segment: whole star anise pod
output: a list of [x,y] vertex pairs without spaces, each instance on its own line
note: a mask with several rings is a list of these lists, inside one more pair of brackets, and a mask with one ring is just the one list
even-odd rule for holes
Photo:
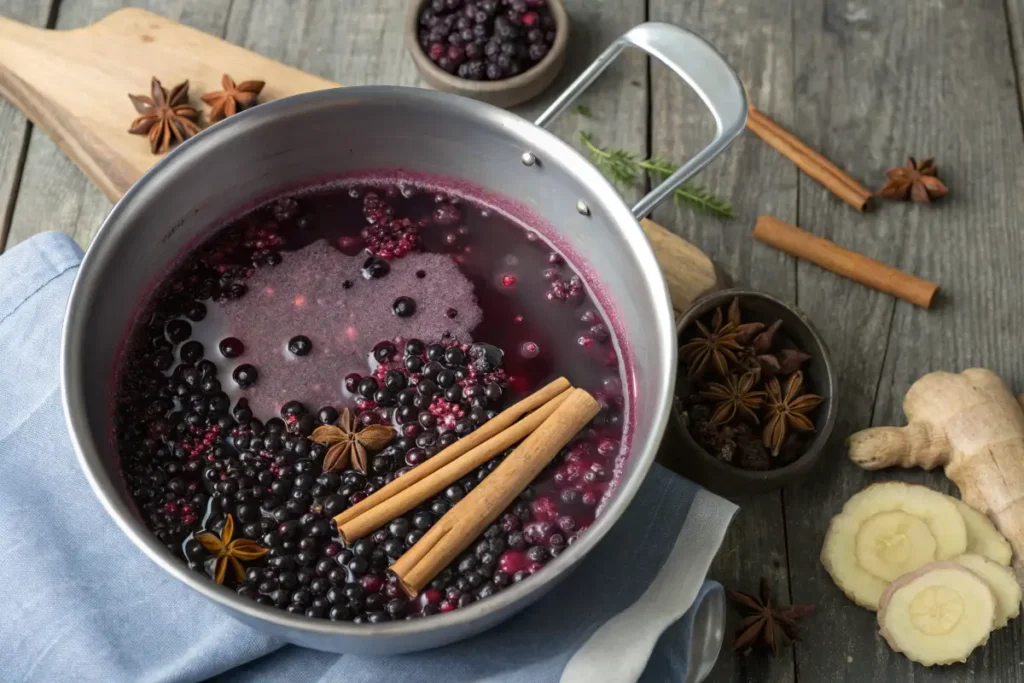
[[140,116],[133,121],[128,132],[132,134],[148,135],[152,153],[158,154],[167,152],[173,141],[182,142],[201,131],[195,122],[198,117],[198,112],[188,101],[189,81],[185,81],[172,89],[169,95],[158,79],[153,77],[151,83],[151,97],[129,94],[129,97]]
[[[688,365],[688,376],[692,378],[701,377],[706,372],[709,362],[720,376],[724,377],[728,374],[730,362],[737,363],[736,353],[744,347],[736,339],[742,335],[750,335],[760,323],[743,324],[724,320],[721,308],[716,308],[712,318],[710,331],[700,320],[693,321],[699,332],[678,350]],[[738,303],[734,301],[737,319],[738,321]],[[734,307],[730,306],[730,316]]]
[[700,392],[701,396],[716,401],[716,406],[710,418],[711,425],[719,425],[728,423],[738,414],[755,423],[759,423],[755,412],[761,405],[765,392],[752,390],[756,381],[754,373],[746,373],[741,376],[730,374],[726,379],[725,385],[713,382],[708,384],[707,389]]
[[880,196],[891,199],[902,200],[908,197],[914,202],[927,204],[933,199],[945,196],[948,192],[948,188],[937,176],[937,169],[933,159],[927,159],[919,163],[911,156],[905,165],[888,170],[886,174],[889,179],[876,193]]
[[765,327],[764,323],[757,322],[745,323],[742,320],[742,312],[739,305],[739,297],[734,297],[728,309],[726,318],[728,322],[734,325],[737,333],[737,341],[742,344],[747,344],[754,336],[762,331]]
[[814,606],[810,604],[800,604],[784,606],[773,606],[771,599],[771,588],[767,579],[760,579],[760,597],[743,592],[730,590],[728,596],[743,617],[739,623],[734,641],[732,645],[732,650],[747,652],[757,645],[768,646],[775,656],[799,637],[799,628],[798,621],[813,612]]
[[325,456],[322,468],[324,472],[339,471],[351,466],[365,474],[368,469],[368,452],[376,452],[387,446],[396,437],[394,428],[381,425],[373,425],[365,427],[358,423],[350,409],[346,408],[341,415],[335,425],[326,425],[316,428],[310,437],[313,441],[330,447]]
[[233,540],[234,522],[232,516],[228,513],[220,537],[208,530],[195,535],[195,540],[201,544],[207,551],[214,555],[216,561],[214,581],[218,584],[223,583],[228,566],[232,568],[236,581],[241,582],[245,580],[245,570],[240,562],[258,559],[270,551],[266,548],[261,546],[254,541],[247,539],[241,539]]
[[754,373],[756,380],[762,376],[767,377],[778,375],[788,375],[797,371],[812,356],[798,349],[784,349],[777,351],[772,351],[775,341],[775,337],[782,324],[782,320],[777,320],[758,334],[753,339],[738,355],[739,363],[745,370]]
[[767,398],[765,403],[766,421],[762,436],[762,444],[777,457],[785,441],[788,428],[792,428],[798,431],[813,432],[815,428],[814,424],[806,415],[822,403],[822,397],[812,394],[801,394],[803,375],[798,371],[788,378],[784,393],[778,378],[772,377],[766,382]]
[[210,122],[216,122],[254,105],[265,84],[264,81],[254,80],[249,80],[236,84],[228,74],[222,74],[222,91],[208,93],[201,96],[202,101],[211,106]]

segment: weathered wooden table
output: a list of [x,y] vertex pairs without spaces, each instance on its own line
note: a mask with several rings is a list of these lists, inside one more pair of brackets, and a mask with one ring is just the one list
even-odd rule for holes
[[[644,19],[677,23],[704,35],[724,53],[745,80],[752,102],[871,187],[881,183],[883,171],[908,155],[935,156],[952,195],[934,208],[888,203],[865,215],[854,212],[749,133],[700,176],[701,182],[734,204],[737,219],[724,221],[665,204],[653,216],[701,247],[740,282],[796,302],[824,333],[840,375],[842,408],[831,453],[808,482],[745,502],[711,573],[727,586],[754,590],[761,575],[769,577],[782,599],[818,605],[796,649],[775,660],[755,654],[745,659],[723,650],[712,681],[1024,681],[1023,619],[1016,619],[965,665],[928,671],[891,652],[876,634],[874,614],[853,606],[833,585],[817,559],[827,522],[848,496],[876,477],[898,477],[945,486],[940,476],[915,473],[867,474],[846,461],[841,439],[858,428],[901,421],[900,398],[913,380],[928,370],[985,365],[1020,386],[1024,381],[1021,335],[1024,328],[1024,231],[1017,225],[1024,206],[1024,135],[1018,62],[1022,57],[1024,0],[774,0],[770,2],[646,0],[566,0],[574,21],[569,62],[549,98],[616,36]],[[401,39],[407,0],[154,0],[134,3],[342,84],[419,84]],[[587,129],[601,144],[680,160],[711,137],[711,123],[691,93],[666,70],[635,52],[619,62],[583,99],[593,116],[565,115],[555,129],[568,139]],[[12,246],[42,230],[64,230],[86,246],[111,205],[50,141],[5,102],[0,101],[0,245]],[[944,285],[938,306],[925,312],[754,243],[749,234],[757,214],[768,213]],[[0,14],[38,25],[69,29],[89,24],[123,5],[117,0],[3,0]],[[541,111],[543,100],[522,108],[528,118]]]

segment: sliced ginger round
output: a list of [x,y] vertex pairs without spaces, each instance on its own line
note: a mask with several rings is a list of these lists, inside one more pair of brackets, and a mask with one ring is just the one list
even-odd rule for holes
[[876,610],[883,592],[891,580],[932,561],[956,557],[966,550],[967,539],[965,523],[956,506],[949,497],[925,487],[897,482],[884,482],[869,486],[849,499],[840,513],[832,519],[824,543],[821,556],[822,563],[840,589],[857,604]]
[[1022,596],[1021,589],[1012,570],[987,558],[977,554],[968,553],[957,557],[954,561],[968,568],[980,577],[990,588],[996,600],[997,605],[994,629],[998,629],[1006,626],[1009,620],[1019,615]]
[[893,510],[876,514],[864,520],[858,531],[856,539],[856,559],[865,571],[887,582],[893,581],[901,575],[926,564],[936,559],[937,542],[926,522],[920,518],[902,511]]
[[952,498],[964,519],[966,526],[968,542],[967,551],[987,558],[1003,566],[1009,566],[1012,558],[1012,549],[1007,539],[996,528],[987,516],[958,499]]
[[902,652],[910,659],[926,666],[964,662],[975,648],[987,642],[997,615],[996,598],[986,582],[974,572],[956,562],[933,562],[904,575],[889,585],[882,597],[878,618],[881,634],[895,651]]

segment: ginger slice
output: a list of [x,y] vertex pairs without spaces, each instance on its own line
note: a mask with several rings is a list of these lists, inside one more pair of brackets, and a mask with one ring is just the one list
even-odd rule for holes
[[978,554],[1004,566],[1009,566],[1012,558],[1012,549],[1007,539],[996,528],[987,516],[958,499],[952,498],[965,521],[968,540],[967,552]]
[[869,486],[849,499],[839,514],[831,521],[822,550],[821,561],[839,588],[856,603],[869,609],[877,609],[882,594],[889,582],[899,576],[935,560],[948,559],[962,554],[966,549],[967,539],[965,523],[956,506],[947,496],[922,486],[895,482],[883,482]]
[[882,596],[878,619],[881,634],[895,651],[904,653],[909,659],[927,666],[964,662],[975,648],[986,643],[995,621],[997,610],[996,598],[986,582],[974,572],[955,562],[940,561],[932,563],[900,577],[888,587]]
[[856,540],[856,557],[859,564],[868,572],[887,582],[893,581],[901,575],[935,560],[938,545],[935,537],[925,521],[903,511],[893,510],[879,513],[866,519],[859,528]]
[[996,630],[1006,626],[1009,620],[1019,615],[1022,595],[1021,589],[1012,570],[978,554],[968,553],[957,557],[954,561],[968,568],[984,580],[991,590],[996,600],[997,607],[994,628]]

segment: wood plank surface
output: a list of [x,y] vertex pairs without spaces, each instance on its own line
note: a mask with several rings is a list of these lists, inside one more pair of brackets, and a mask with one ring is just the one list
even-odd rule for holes
[[[741,285],[772,292],[802,308],[826,338],[840,378],[841,411],[831,447],[809,482],[741,503],[742,508],[710,573],[728,587],[755,590],[759,576],[769,576],[781,600],[818,605],[795,649],[779,659],[723,651],[709,681],[789,682],[794,681],[919,682],[1022,681],[1023,619],[1014,620],[964,665],[927,670],[892,652],[878,636],[874,613],[856,607],[837,590],[817,560],[827,522],[847,498],[871,480],[898,478],[953,490],[940,475],[911,472],[864,473],[847,461],[842,439],[868,425],[902,424],[901,397],[915,378],[928,371],[986,365],[1024,389],[1024,362],[1019,343],[1024,300],[1022,203],[1024,153],[1019,66],[1024,58],[1024,0],[905,0],[785,0],[769,3],[602,0],[566,0],[574,31],[565,71],[549,92],[518,111],[531,119],[612,39],[645,18],[679,24],[708,38],[738,70],[753,103],[868,186],[878,187],[885,171],[908,155],[935,156],[952,195],[933,208],[885,202],[866,215],[853,211],[752,135],[747,134],[696,179],[733,205],[737,218],[728,222],[666,202],[653,217],[711,255]],[[323,77],[349,84],[422,85],[401,40],[407,0],[173,0],[134,3]],[[711,138],[711,121],[691,92],[667,70],[631,51],[580,99],[592,116],[566,112],[552,129],[576,145],[579,130],[589,131],[600,144],[682,161]],[[86,245],[111,205],[44,135],[31,129],[7,102],[0,102],[0,234],[10,246],[44,229],[64,230]],[[943,284],[941,299],[927,312],[834,276],[754,242],[749,234],[757,215],[771,214],[845,246]],[[124,4],[114,0],[61,0],[55,19],[59,29],[87,25]],[[52,1],[5,0],[0,15],[45,26]],[[633,201],[642,193],[635,187],[623,193]]]
[[[21,175],[32,126],[21,113],[10,103],[0,97],[0,253],[3,250],[21,180]],[[49,25],[54,0],[5,0],[2,10],[2,16],[35,26],[44,27]]]
[[[335,82],[302,71],[161,15],[135,7],[126,7],[111,13],[85,27],[72,30],[39,29],[0,16],[0,94],[18,106],[60,148],[111,201],[116,201],[147,171],[161,159],[141,137],[127,134],[126,126],[138,113],[127,103],[129,93],[149,93],[152,77],[158,77],[168,91],[181,83],[188,83],[190,100],[222,88],[222,75],[258,73],[265,84],[259,100],[267,102],[296,94],[337,87]],[[200,126],[209,125],[209,113],[200,113]]]
[[[794,166],[748,132],[695,180],[732,203],[737,217],[733,220],[714,218],[668,202],[655,211],[654,218],[694,243],[732,275],[737,285],[768,291],[790,302],[796,299],[794,260],[782,253],[759,250],[748,235],[757,215],[766,211],[792,222],[796,219],[797,172]],[[700,3],[681,3],[674,0],[650,0],[650,19],[676,24],[697,32],[718,48],[738,72],[754,102],[785,117],[792,116],[792,51],[786,47],[792,43],[789,2],[739,4],[723,0]],[[737,501],[742,506],[711,569],[710,576],[728,587],[757,593],[760,576],[768,577],[781,601],[789,602],[786,541],[781,492]],[[696,152],[714,136],[713,120],[692,91],[664,66],[652,64],[652,151],[678,163]],[[729,651],[736,619],[731,610],[725,645],[709,680],[713,682],[756,681],[794,681],[794,662],[790,652],[778,659],[756,655],[744,658]]]
[[403,0],[346,0],[342,2],[323,2],[319,0],[298,0],[288,3],[288,10],[283,12],[280,0],[234,0],[225,35],[226,39],[267,56],[345,85],[385,84],[396,85],[420,85],[415,67],[406,55],[403,40],[404,19],[408,3]]
[[815,603],[819,609],[796,656],[800,678],[809,680],[1020,681],[1024,675],[1020,662],[1021,620],[998,632],[962,666],[924,668],[893,652],[878,636],[874,613],[854,607],[835,587],[817,559],[827,522],[848,497],[873,480],[899,478],[953,491],[942,475],[917,471],[866,474],[847,461],[841,438],[868,425],[902,424],[901,398],[914,379],[931,370],[987,365],[1018,386],[1024,375],[1018,335],[1024,275],[1018,265],[1024,242],[1018,224],[1022,209],[1020,168],[1024,151],[1012,56],[1003,4],[996,0],[965,3],[924,1],[852,3],[842,0],[794,0],[795,118],[780,117],[810,144],[873,188],[879,185],[887,168],[901,163],[906,156],[935,157],[951,196],[932,207],[884,202],[872,213],[858,215],[804,176],[800,182],[798,216],[801,227],[943,285],[938,305],[929,312],[864,288],[803,263],[798,265],[797,301],[824,334],[839,372],[842,409],[831,452],[812,480],[786,492],[786,516],[793,600]]
[[[39,232],[53,229],[66,232],[85,248],[113,204],[84,175],[44,133],[37,129],[31,135],[18,198],[15,206],[6,243],[11,246]],[[173,2],[154,0],[128,3],[117,0],[62,0],[56,19],[56,29],[67,29],[85,26],[127,5],[143,7],[217,36],[223,36],[231,0],[177,0]],[[129,105],[125,110],[126,126],[131,120],[133,111]]]

